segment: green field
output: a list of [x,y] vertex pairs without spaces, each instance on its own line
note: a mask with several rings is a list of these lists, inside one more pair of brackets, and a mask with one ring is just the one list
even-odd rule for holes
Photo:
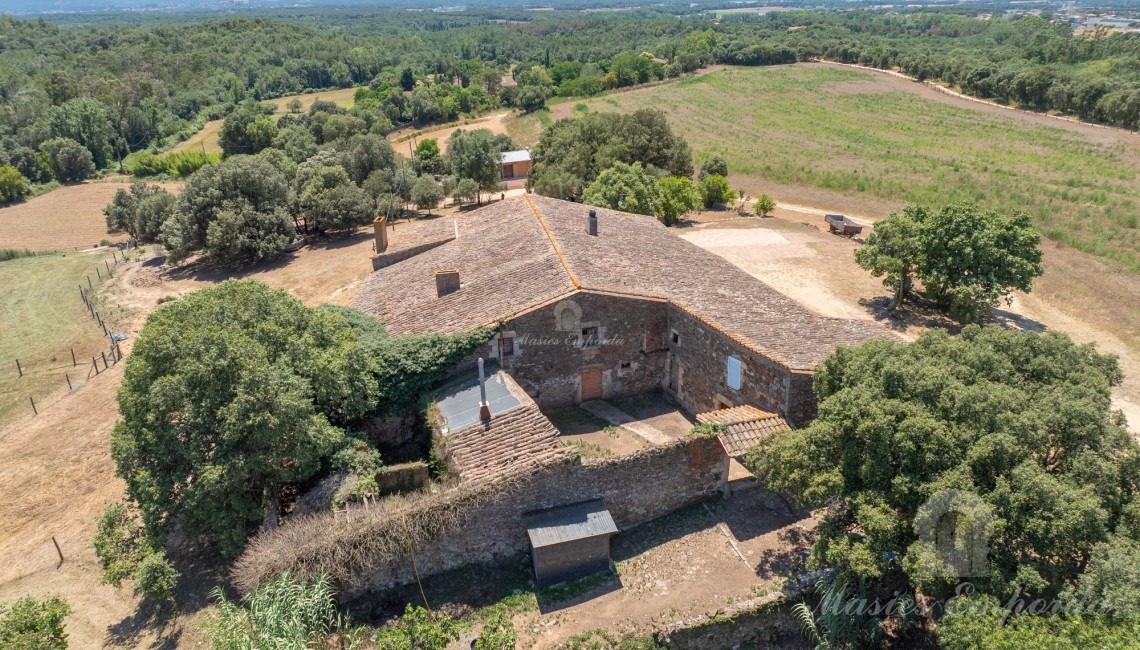
[[1026,210],[1049,239],[1119,263],[1132,272],[1140,272],[1140,154],[1122,144],[1097,144],[1070,130],[1041,126],[994,111],[962,108],[884,85],[879,75],[821,66],[799,65],[774,67],[731,68],[650,89],[585,100],[591,112],[659,108],[667,112],[673,125],[691,143],[698,160],[716,154],[727,160],[734,185],[764,188],[765,183],[809,187],[900,202],[938,206],[955,200],[969,200],[997,208]]
[[[110,255],[70,254],[54,254],[0,262],[0,426],[32,413],[27,397],[32,396],[39,406],[46,407],[66,391],[65,371],[77,386],[85,380],[92,356],[107,347],[102,330],[88,314],[77,291],[89,273],[97,290],[95,267],[110,259]],[[80,366],[73,369],[70,350],[73,346]],[[25,376],[19,377],[15,363],[18,357]]]

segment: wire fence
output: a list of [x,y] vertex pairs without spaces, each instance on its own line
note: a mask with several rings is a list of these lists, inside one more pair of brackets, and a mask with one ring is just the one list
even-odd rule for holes
[[0,394],[7,403],[24,401],[25,406],[14,409],[16,416],[23,412],[37,417],[48,406],[53,405],[82,388],[89,381],[107,371],[123,360],[123,352],[119,343],[126,337],[116,331],[103,312],[104,302],[95,295],[104,283],[115,277],[115,269],[129,261],[124,249],[112,248],[110,258],[97,260],[91,271],[77,287],[74,295],[81,301],[92,326],[99,328],[105,338],[105,343],[76,345],[37,355],[10,357],[0,368]]

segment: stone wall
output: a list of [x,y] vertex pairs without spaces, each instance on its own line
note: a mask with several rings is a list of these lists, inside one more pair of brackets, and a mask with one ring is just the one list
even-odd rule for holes
[[813,374],[808,372],[792,372],[789,379],[788,404],[786,417],[791,424],[796,427],[804,427],[816,418],[818,404],[813,391]]
[[[689,413],[701,413],[726,405],[750,404],[783,415],[794,426],[804,426],[816,416],[816,404],[812,390],[812,373],[794,371],[752,351],[681,308],[660,300],[632,298],[584,291],[506,321],[492,340],[461,365],[466,368],[478,356],[496,359],[542,408],[569,406],[581,402],[581,371],[594,367],[602,371],[603,399],[618,398],[650,393],[664,387]],[[740,359],[742,375],[739,390],[727,386],[727,357]],[[582,346],[582,329],[597,327],[598,346]],[[500,357],[500,337],[512,337],[513,354]],[[562,322],[563,314],[570,314],[570,325]]]
[[[499,332],[479,354],[499,358],[500,336],[513,337],[513,355],[500,357],[501,364],[524,390],[542,407],[570,406],[581,401],[580,377],[583,369],[599,369],[602,373],[603,399],[618,398],[649,393],[659,388],[663,377],[666,354],[662,349],[661,340],[666,321],[666,303],[647,299],[637,299],[585,292],[580,292],[567,299],[529,312],[505,323]],[[583,338],[583,330],[597,333],[595,339],[588,341]]]
[[[735,406],[750,404],[772,412],[788,415],[788,390],[791,373],[787,368],[749,350],[683,310],[670,305],[668,309],[668,328],[665,342],[670,351],[666,372],[666,388],[689,412],[698,413],[712,410],[725,405]],[[727,359],[730,355],[741,361],[741,380],[739,389],[729,388],[727,381]],[[807,390],[810,398],[810,376]]]
[[[603,499],[620,530],[627,529],[723,491],[728,476],[728,458],[716,438],[687,438],[668,446],[649,449],[631,455],[589,463],[560,464],[543,468],[495,497],[481,502],[463,516],[463,524],[445,531],[432,541],[419,544],[415,551],[415,561],[422,578],[468,564],[500,562],[530,550],[523,517],[523,513],[593,499]],[[413,564],[405,554],[393,557],[376,558],[374,567],[366,574],[358,574],[342,586],[342,597],[348,599],[414,582]],[[425,508],[448,509],[451,495],[460,495],[459,490],[437,494]]]

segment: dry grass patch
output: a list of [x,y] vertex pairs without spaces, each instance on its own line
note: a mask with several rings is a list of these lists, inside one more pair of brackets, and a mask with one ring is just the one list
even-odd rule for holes
[[[89,182],[76,185],[65,186],[25,202],[0,209],[0,233],[4,233],[0,248],[27,249],[34,251],[55,251],[81,249],[96,246],[103,240],[118,242],[126,240],[125,234],[110,235],[106,231],[106,223],[102,210],[111,200],[117,190],[130,187],[127,182]],[[179,192],[181,183],[160,183],[168,191]]]

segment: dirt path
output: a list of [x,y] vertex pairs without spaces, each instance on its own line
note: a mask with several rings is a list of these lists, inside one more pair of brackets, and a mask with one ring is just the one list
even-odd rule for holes
[[[118,364],[87,382],[83,387],[43,409],[38,416],[0,430],[0,520],[0,602],[23,596],[59,594],[69,602],[74,613],[65,621],[72,648],[127,647],[206,647],[200,628],[205,596],[202,584],[189,577],[180,588],[189,600],[177,618],[159,625],[139,614],[138,604],[129,587],[118,589],[100,584],[100,568],[90,545],[98,516],[107,504],[122,498],[125,486],[115,475],[110,450],[110,436],[118,415],[115,397],[125,364]],[[127,356],[141,328],[162,297],[181,295],[231,277],[252,277],[288,291],[310,305],[328,302],[344,305],[351,301],[360,282],[370,273],[371,233],[363,230],[355,236],[307,247],[277,263],[239,274],[217,272],[195,265],[164,272],[153,255],[118,268],[114,282],[102,291],[128,314],[122,328],[129,338],[123,345]],[[65,560],[60,568],[52,537],[59,543]],[[397,232],[414,232],[414,223],[398,223]]]

